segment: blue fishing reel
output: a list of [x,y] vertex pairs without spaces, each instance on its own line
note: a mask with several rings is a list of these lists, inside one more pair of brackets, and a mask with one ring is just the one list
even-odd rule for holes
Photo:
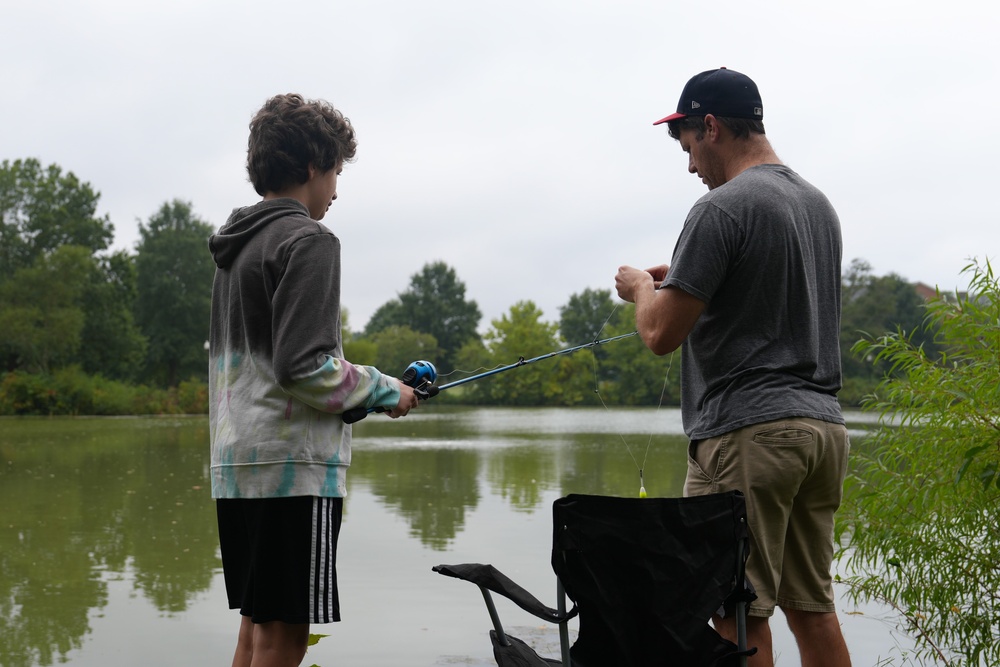
[[433,384],[437,379],[437,374],[435,366],[430,361],[419,360],[411,363],[406,369],[400,378],[403,383],[415,389],[422,389]]

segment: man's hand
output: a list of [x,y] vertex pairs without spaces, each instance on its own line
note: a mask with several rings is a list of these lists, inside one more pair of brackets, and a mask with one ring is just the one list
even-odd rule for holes
[[655,289],[659,289],[663,281],[666,277],[669,271],[669,265],[663,264],[645,270],[653,277]]
[[619,298],[636,304],[636,327],[642,340],[651,351],[658,355],[670,354],[681,345],[693,328],[705,308],[706,303],[677,287],[663,284],[669,270],[668,265],[662,265],[642,270],[627,266],[620,267],[616,276],[616,288]]
[[643,286],[651,286],[654,290],[659,288],[669,269],[668,265],[660,265],[643,271],[630,266],[621,266],[615,278],[616,291],[619,297],[625,301],[635,303],[638,291],[647,288]]

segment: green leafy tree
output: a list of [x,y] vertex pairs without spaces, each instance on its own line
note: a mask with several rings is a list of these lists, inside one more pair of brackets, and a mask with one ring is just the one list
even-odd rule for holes
[[586,349],[538,363],[551,366],[552,371],[545,386],[545,400],[547,405],[569,406],[595,404],[599,402],[594,390],[594,357],[592,349]]
[[[610,290],[586,288],[583,292],[571,295],[567,303],[560,308],[559,330],[563,340],[572,346],[578,345],[611,335],[608,326],[613,320],[620,321],[620,308],[612,298]],[[606,371],[609,352],[605,347],[598,346],[590,349],[586,358],[596,361],[592,391],[586,394],[583,403],[599,403],[598,395],[595,391],[598,387],[599,378],[607,379],[606,375],[598,373],[598,366]]]
[[[640,337],[634,336],[601,347],[605,355],[604,359],[599,359],[597,375],[602,400],[608,405],[636,406],[641,405],[678,405],[680,400],[680,352],[676,351],[667,356],[656,356],[644,345]],[[602,333],[602,337],[622,335],[635,331],[635,306],[629,302],[616,311]]]
[[349,362],[360,365],[375,365],[378,351],[378,347],[375,342],[351,330],[348,309],[341,307],[341,321],[344,355]]
[[[587,375],[587,366],[579,360],[573,361],[566,356],[543,360],[484,379],[480,383],[480,389],[491,403],[504,405],[535,406],[550,404],[554,396],[565,393],[563,385],[569,378]],[[559,349],[557,334],[558,326],[542,320],[543,312],[531,301],[521,301],[512,306],[509,313],[492,322],[492,327],[483,337],[491,362],[490,366],[502,366],[542,355]]]
[[559,309],[560,314],[559,331],[565,341],[570,345],[577,345],[589,342],[603,336],[605,325],[608,320],[616,311],[615,304],[608,289],[597,289],[587,288],[582,292],[571,295],[567,303]]
[[941,354],[932,355],[904,330],[862,340],[854,348],[865,358],[892,370],[865,403],[865,409],[880,413],[879,424],[854,454],[856,473],[850,476],[838,526],[851,576],[847,580],[855,597],[886,602],[900,613],[903,626],[916,638],[919,655],[943,664],[972,666],[1000,664],[1000,508],[1000,288],[989,264],[972,263],[965,271],[973,273],[968,294],[952,299],[939,298],[929,303],[929,318],[922,333],[935,335]]
[[923,299],[917,293],[912,284],[895,274],[876,276],[872,274],[871,266],[863,260],[854,259],[843,279],[841,329],[841,351],[844,385],[840,398],[843,403],[856,406],[865,395],[873,390],[889,367],[883,362],[873,363],[852,352],[852,346],[864,333],[874,336],[899,329],[912,333],[912,340],[917,346],[924,345],[929,352],[934,349],[933,331],[921,326],[927,313]]
[[398,298],[389,301],[381,305],[373,314],[370,318],[364,330],[365,336],[370,336],[384,329],[394,326],[409,326],[402,304]]
[[149,341],[147,364],[149,374],[159,382],[172,387],[188,377],[204,378],[207,373],[207,358],[204,348],[208,336],[212,284],[215,266],[206,244],[214,228],[195,216],[190,204],[179,200],[164,204],[149,220],[147,225],[139,225],[140,237],[135,260],[138,298],[136,311],[138,324]]
[[147,349],[147,341],[140,331],[133,314],[137,293],[134,259],[122,250],[107,257],[101,257],[95,262],[83,291],[82,302],[85,317],[78,360],[85,372],[117,380],[132,381],[139,379]]
[[464,283],[459,280],[454,269],[441,261],[426,264],[420,272],[412,276],[409,288],[396,299],[383,304],[372,316],[365,330],[366,335],[370,336],[391,326],[401,326],[433,336],[440,349],[440,358],[433,360],[440,369],[452,369],[455,362],[456,355],[463,345],[476,338],[481,312],[476,302],[465,298],[466,290]]
[[52,164],[44,168],[37,159],[0,162],[0,281],[10,277],[19,269],[31,267],[43,255],[66,245],[86,247],[93,253],[107,249],[113,238],[113,227],[106,216],[102,218],[95,216],[99,195],[88,183],[82,182],[71,172],[64,174],[58,165]]
[[357,337],[349,340],[345,340],[343,344],[345,357],[351,364],[372,366],[376,365],[378,352],[378,345],[370,339],[363,337]]
[[412,361],[423,360],[432,361],[439,356],[437,341],[432,335],[414,331],[408,327],[400,326],[391,326],[373,335],[371,340],[376,344],[377,350],[374,365],[382,371],[399,378]]
[[356,337],[356,333],[352,331],[351,326],[350,313],[348,309],[342,306],[340,314],[341,318],[341,335],[345,341],[350,340]]
[[[464,344],[456,355],[456,369],[450,371],[448,376],[442,376],[439,368],[439,379],[436,384],[440,385],[486,371],[493,363],[491,356],[481,338],[477,338]],[[487,387],[482,386],[482,382],[471,382],[440,394],[436,401],[450,401],[454,403],[478,405],[489,404]],[[489,378],[483,381],[488,382]]]
[[64,363],[80,364],[89,373],[101,373],[113,378],[132,378],[144,352],[144,341],[132,321],[134,281],[129,282],[130,264],[124,253],[103,257],[98,254],[107,249],[113,237],[113,227],[107,218],[95,215],[100,194],[70,172],[64,174],[58,164],[45,167],[36,159],[0,163],[0,283],[8,283],[5,292],[9,295],[0,307],[5,311],[6,334],[0,341],[0,351],[8,369],[16,368],[22,359],[28,368],[46,370]]
[[7,357],[8,370],[22,368],[30,372],[45,373],[61,365],[75,362],[85,322],[85,315],[81,306],[82,296],[94,266],[89,249],[76,246],[63,246],[49,254],[38,257],[31,267],[18,269],[12,277],[0,285],[0,347]]

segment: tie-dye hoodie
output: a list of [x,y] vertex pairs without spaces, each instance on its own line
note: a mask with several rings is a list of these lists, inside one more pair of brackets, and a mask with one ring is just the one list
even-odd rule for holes
[[227,222],[208,242],[218,268],[213,285],[209,375],[212,496],[216,498],[255,498],[301,496],[344,497],[346,474],[351,458],[351,426],[343,423],[340,413],[356,406],[393,408],[399,401],[398,382],[372,367],[351,364],[343,359],[340,313],[340,242],[330,230],[310,218],[304,204],[285,197],[234,210]]

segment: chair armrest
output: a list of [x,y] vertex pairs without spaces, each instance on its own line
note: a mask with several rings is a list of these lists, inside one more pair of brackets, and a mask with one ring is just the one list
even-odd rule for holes
[[467,563],[454,565],[438,565],[431,568],[434,572],[473,583],[509,599],[523,610],[540,619],[554,623],[561,623],[575,617],[579,611],[575,605],[568,612],[562,613],[543,604],[535,597],[490,564]]

